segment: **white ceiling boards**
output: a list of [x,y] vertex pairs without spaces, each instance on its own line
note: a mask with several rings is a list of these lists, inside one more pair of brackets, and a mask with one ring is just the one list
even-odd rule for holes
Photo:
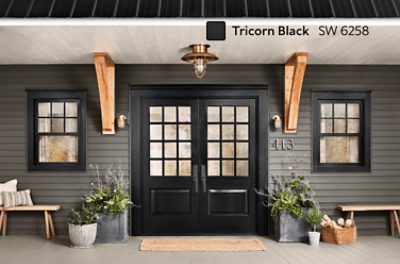
[[[227,24],[226,41],[206,41],[206,19],[88,19],[0,19],[0,65],[19,64],[92,64],[92,52],[107,52],[116,64],[180,64],[182,55],[186,53],[190,44],[197,43],[211,44],[210,51],[221,59],[215,63],[225,64],[284,64],[295,51],[309,52],[309,64],[400,64],[400,21],[395,19],[249,19],[224,19]],[[232,26],[241,26],[251,28],[277,28],[283,24],[296,28],[307,27],[310,35],[298,36],[260,35],[262,36],[236,35]],[[369,35],[351,36],[341,34],[340,29],[344,26],[354,26],[368,26]],[[338,26],[339,33],[335,36],[319,36],[319,26]]]

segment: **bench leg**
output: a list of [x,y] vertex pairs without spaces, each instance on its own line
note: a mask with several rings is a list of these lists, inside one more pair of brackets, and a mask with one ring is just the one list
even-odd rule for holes
[[54,237],[56,236],[54,224],[53,219],[51,213],[48,213],[49,222],[50,228],[50,234],[53,238]]
[[354,221],[354,211],[350,211],[349,213],[348,211],[348,219],[350,219],[353,223]]
[[2,229],[4,215],[4,211],[1,211],[0,216],[0,233]]
[[3,238],[4,237],[6,236],[7,224],[7,213],[5,210],[3,216],[2,232],[2,234]]
[[45,236],[48,241],[50,238],[49,222],[48,212],[46,211],[44,211],[44,216],[45,232]]
[[397,211],[393,211],[393,213],[397,227],[398,233],[400,237],[400,226],[399,219],[397,213]]
[[394,211],[390,211],[389,214],[390,212],[390,228],[391,236],[394,237],[395,235],[395,230]]

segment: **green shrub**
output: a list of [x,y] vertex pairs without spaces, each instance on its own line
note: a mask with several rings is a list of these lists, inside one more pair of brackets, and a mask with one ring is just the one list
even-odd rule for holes
[[68,220],[69,224],[80,225],[84,225],[93,224],[97,222],[98,220],[98,216],[94,209],[92,208],[83,206],[81,210],[77,211],[73,209],[71,210],[71,214]]
[[120,215],[126,210],[133,204],[130,199],[128,192],[129,183],[126,179],[124,170],[121,168],[121,164],[117,167],[112,164],[108,168],[106,172],[104,177],[100,177],[98,165],[91,165],[91,167],[95,169],[96,173],[95,178],[95,182],[91,184],[94,186],[92,193],[88,195],[84,198],[84,202],[87,207],[93,208],[94,211],[98,213],[105,213],[111,217]]
[[314,207],[309,209],[307,217],[307,221],[313,226],[314,233],[316,230],[316,226],[320,224],[322,220],[323,216],[323,213],[316,207]]

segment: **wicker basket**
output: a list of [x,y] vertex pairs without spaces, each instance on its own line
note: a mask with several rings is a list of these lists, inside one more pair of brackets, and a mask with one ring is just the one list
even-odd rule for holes
[[339,230],[338,229],[334,229],[330,227],[326,227],[322,228],[322,241],[326,243],[337,244],[337,245],[350,244],[356,242],[357,236],[357,228],[355,227],[344,228]]

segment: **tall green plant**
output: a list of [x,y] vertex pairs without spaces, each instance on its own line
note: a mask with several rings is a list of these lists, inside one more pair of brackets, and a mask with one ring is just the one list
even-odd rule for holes
[[117,167],[112,164],[108,168],[106,172],[104,178],[100,176],[98,165],[92,165],[92,167],[96,172],[94,179],[96,180],[92,184],[93,188],[93,192],[85,197],[84,202],[87,206],[92,208],[98,213],[105,213],[111,217],[120,215],[133,204],[130,199],[128,192],[129,188],[128,189],[129,184],[125,176],[125,171],[121,168],[121,164]]
[[312,190],[311,186],[305,179],[305,177],[292,174],[292,178],[289,182],[285,177],[278,177],[272,176],[273,182],[269,188],[266,188],[267,191],[261,190],[256,190],[256,193],[264,197],[265,197],[264,205],[271,208],[271,215],[275,218],[273,219],[278,219],[280,214],[289,214],[298,219],[302,214],[304,208],[310,208],[315,206],[315,202],[313,198],[314,194]]

